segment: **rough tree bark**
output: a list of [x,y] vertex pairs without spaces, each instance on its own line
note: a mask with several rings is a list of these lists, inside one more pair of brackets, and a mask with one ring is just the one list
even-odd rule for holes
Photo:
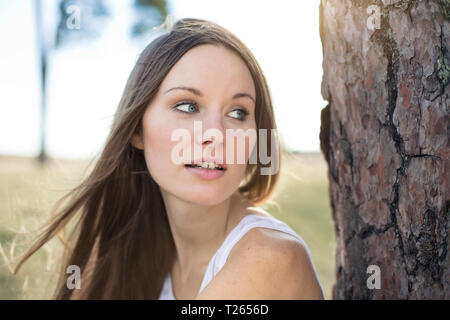
[[[323,47],[323,64],[322,95],[329,103],[322,111],[321,150],[328,164],[329,191],[337,241],[336,264],[336,282],[333,287],[333,299],[450,299],[449,208],[449,138],[448,107],[450,100],[449,84],[450,46],[449,0],[398,1],[392,0],[320,0],[320,34]],[[380,269],[381,289],[368,289],[367,280],[371,275],[367,270],[368,265],[377,265]],[[379,28],[369,29],[368,21],[377,11],[367,11],[372,4],[379,8]]]

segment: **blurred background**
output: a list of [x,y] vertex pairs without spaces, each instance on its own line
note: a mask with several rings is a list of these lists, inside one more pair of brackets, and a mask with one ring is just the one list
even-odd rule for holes
[[48,299],[54,291],[55,274],[62,247],[57,239],[51,241],[30,258],[16,276],[12,274],[16,259],[31,244],[27,233],[36,230],[48,220],[51,207],[62,196],[78,184],[88,171],[88,162],[98,155],[104,143],[128,76],[138,56],[145,46],[171,23],[186,17],[206,19],[218,23],[238,36],[250,49],[262,67],[271,91],[279,133],[285,149],[281,180],[273,200],[264,206],[271,214],[289,224],[309,245],[326,297],[330,299],[334,276],[334,261],[335,239],[328,192],[327,167],[320,150],[319,134],[321,109],[327,105],[320,95],[322,72],[322,51],[319,33],[319,0],[300,1],[212,0],[20,0],[14,1],[0,0],[0,98],[0,299]]

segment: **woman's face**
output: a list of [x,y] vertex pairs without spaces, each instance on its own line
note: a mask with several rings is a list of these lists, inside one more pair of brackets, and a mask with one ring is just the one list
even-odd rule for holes
[[[256,93],[252,77],[247,67],[241,58],[232,51],[223,47],[208,44],[195,47],[184,54],[166,76],[154,98],[145,111],[142,121],[142,136],[133,137],[133,146],[144,150],[146,163],[150,173],[160,187],[163,194],[167,193],[185,201],[203,205],[213,205],[223,202],[235,192],[245,175],[248,157],[256,143],[254,139],[245,139],[245,147],[240,149],[236,139],[233,143],[227,139],[227,130],[235,134],[239,128],[245,132],[256,131],[255,112]],[[241,153],[244,150],[244,161],[237,161]],[[220,168],[211,168],[213,163],[218,164]],[[216,137],[204,135],[213,132]],[[182,87],[191,89],[176,89]]]

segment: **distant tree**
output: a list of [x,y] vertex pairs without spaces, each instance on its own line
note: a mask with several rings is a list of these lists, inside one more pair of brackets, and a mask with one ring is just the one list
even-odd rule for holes
[[[105,19],[110,15],[108,8],[104,0],[60,0],[58,7],[59,17],[57,27],[54,34],[49,34],[45,28],[42,4],[42,0],[35,0],[35,16],[37,43],[37,48],[39,55],[39,62],[41,101],[40,151],[38,157],[39,162],[43,163],[47,160],[46,147],[46,117],[47,76],[49,61],[49,53],[53,50],[58,49],[70,42],[78,42],[84,40],[90,39],[101,34],[101,30]],[[130,31],[131,37],[139,37],[145,34],[153,28],[163,22],[168,14],[167,4],[167,0],[134,0],[133,6],[135,10],[135,15],[133,25]]]
[[156,26],[161,24],[164,19],[168,16],[167,1],[165,0],[134,0],[134,8],[136,14],[134,23],[131,30],[132,37],[138,37],[146,34]]

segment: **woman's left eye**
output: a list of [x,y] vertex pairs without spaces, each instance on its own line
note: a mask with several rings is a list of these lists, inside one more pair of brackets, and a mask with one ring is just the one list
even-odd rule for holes
[[237,117],[239,118],[235,118],[241,121],[244,121],[248,114],[247,110],[243,109],[237,109],[230,112],[231,113],[236,112],[241,115],[239,116]]

